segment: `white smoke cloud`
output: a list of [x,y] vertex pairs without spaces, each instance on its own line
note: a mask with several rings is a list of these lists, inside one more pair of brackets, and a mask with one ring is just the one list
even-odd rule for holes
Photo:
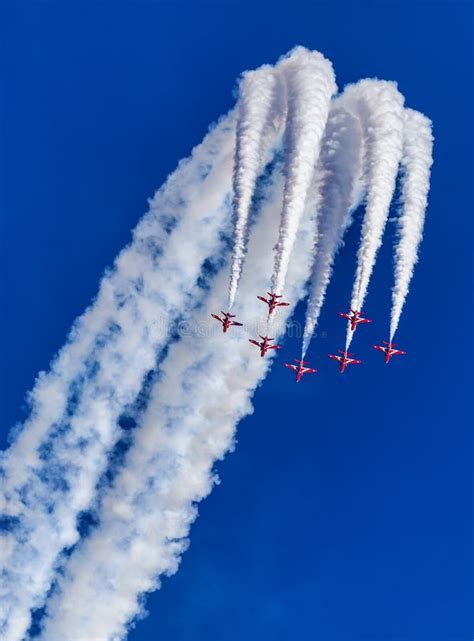
[[281,72],[286,81],[288,100],[288,111],[286,128],[285,185],[278,241],[276,249],[272,288],[275,293],[281,295],[284,289],[285,281],[299,224],[305,205],[319,154],[321,141],[327,121],[331,97],[337,90],[332,64],[318,52],[309,52],[302,48],[296,48],[291,55],[280,63]]
[[[384,230],[395,188],[397,174],[402,153],[403,127],[404,122],[403,111],[404,98],[397,89],[395,83],[368,79],[346,88],[340,100],[341,105],[360,119],[366,141],[365,172],[367,176],[367,202],[361,236],[361,242],[358,252],[358,261],[350,308],[360,311],[363,305],[379,248],[381,244]],[[353,333],[348,324],[345,349],[349,348]]]
[[168,341],[170,324],[202,291],[194,287],[205,259],[224,251],[219,235],[229,220],[234,123],[232,116],[222,121],[196,149],[190,160],[183,163],[151,203],[150,212],[135,230],[133,243],[119,255],[113,272],[104,277],[95,303],[76,323],[68,342],[56,359],[49,374],[41,375],[31,395],[32,413],[16,441],[2,457],[0,509],[13,525],[8,531],[1,530],[1,612],[0,627],[3,641],[22,639],[30,622],[30,610],[42,603],[51,583],[58,553],[78,540],[76,521],[78,513],[88,508],[95,494],[97,482],[108,463],[108,453],[121,434],[117,422],[124,408],[136,398],[146,373],[154,367],[157,353]]
[[[265,376],[270,360],[258,358],[247,341],[234,334],[197,340],[192,335],[171,346],[167,359],[162,365],[162,375],[154,391],[122,473],[103,503],[100,526],[73,556],[60,583],[61,593],[51,601],[43,638],[52,641],[63,640],[70,630],[80,630],[83,637],[105,641],[124,638],[129,620],[141,610],[139,594],[159,587],[159,575],[176,572],[181,554],[186,548],[189,528],[198,513],[194,504],[209,493],[215,480],[212,465],[232,446],[237,421],[252,410],[250,400],[256,386]],[[252,295],[263,287],[271,267],[271,249],[275,242],[277,223],[273,211],[281,201],[281,190],[277,184],[268,195],[260,217],[254,229],[240,286],[250,315],[258,313],[259,304]],[[294,302],[302,297],[311,262],[311,220],[307,213],[296,240],[297,254],[289,269],[288,290]],[[200,324],[215,307],[226,288],[226,269],[216,278],[203,310],[195,321]],[[125,580],[131,567],[133,576]]]
[[[367,188],[367,203],[351,307],[361,309],[385,226],[401,155],[404,126],[404,207],[400,220],[400,244],[396,251],[396,280],[393,295],[392,334],[396,328],[412,274],[422,230],[431,155],[431,132],[427,119],[409,111],[404,124],[403,99],[392,82],[365,80],[348,88],[330,107],[336,87],[331,64],[319,53],[297,48],[275,66],[248,73],[242,82],[238,116],[226,116],[169,179],[150,204],[150,211],[135,230],[132,244],[120,254],[112,271],[104,277],[96,300],[75,325],[67,343],[53,363],[49,373],[40,375],[31,396],[32,413],[10,449],[2,455],[0,506],[2,521],[1,537],[0,632],[4,641],[24,640],[32,609],[43,604],[54,577],[60,586],[48,602],[43,641],[83,639],[117,640],[125,635],[128,623],[140,612],[140,595],[157,587],[161,575],[175,572],[197,510],[195,504],[209,493],[214,482],[213,463],[232,447],[237,421],[252,409],[250,399],[272,360],[258,358],[244,335],[251,318],[258,318],[261,308],[255,294],[265,290],[273,269],[272,286],[293,304],[276,318],[283,321],[304,292],[305,281],[312,270],[312,282],[303,345],[304,354],[317,322],[336,253],[352,211]],[[245,311],[246,327],[224,336],[219,332],[183,336],[176,342],[166,329],[186,311],[194,328],[204,328],[210,312],[218,310],[228,287],[225,235],[230,232],[232,185],[236,217],[229,297],[232,305],[239,285],[243,301],[235,301],[236,313]],[[118,420],[140,393],[146,374],[155,367],[158,355],[163,356],[143,413],[138,416],[131,447],[111,488],[98,487],[98,481],[110,462],[110,452],[122,434]],[[253,230],[248,231],[248,214],[258,177],[274,152],[285,121],[284,175],[275,161]],[[78,543],[77,515],[93,505],[98,509],[100,525]],[[77,544],[70,559],[60,558],[61,551]]]
[[314,180],[321,195],[321,209],[319,222],[316,218],[316,234],[315,251],[302,346],[302,358],[304,358],[317,324],[332,273],[334,259],[350,220],[350,214],[362,199],[364,187],[363,164],[363,137],[359,119],[338,106],[337,100],[330,112],[321,150],[321,157]]
[[274,145],[282,124],[281,114],[285,112],[279,80],[273,67],[265,66],[254,71],[246,72],[239,85],[239,99],[237,109],[236,146],[233,180],[235,229],[229,291],[229,310],[233,306],[240,278],[247,245],[249,214],[257,179],[261,172],[264,164],[269,161],[269,153]]
[[398,326],[404,303],[409,290],[409,286],[418,257],[418,248],[422,238],[430,181],[430,171],[432,163],[432,153],[433,141],[431,121],[421,113],[406,108],[403,144],[402,169],[403,173],[402,190],[402,210],[399,220],[399,238],[395,251],[395,283],[392,294],[392,308],[390,326],[390,341],[392,341]]

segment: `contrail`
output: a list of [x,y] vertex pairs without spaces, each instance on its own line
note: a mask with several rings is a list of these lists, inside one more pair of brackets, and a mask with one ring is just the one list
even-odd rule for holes
[[405,123],[403,143],[402,170],[402,209],[398,224],[399,232],[399,239],[395,251],[395,283],[392,294],[392,306],[390,328],[390,342],[392,341],[398,326],[405,300],[409,290],[409,286],[418,257],[418,248],[422,238],[430,181],[430,171],[432,163],[432,153],[433,141],[431,121],[424,115],[411,109],[405,109]]
[[[395,188],[397,174],[402,153],[403,129],[403,107],[404,99],[398,90],[395,83],[384,81],[366,79],[346,88],[341,98],[341,105],[360,118],[367,144],[366,166],[367,182],[367,198],[365,214],[361,234],[361,243],[357,254],[358,261],[350,308],[360,311],[365,299],[370,279],[375,263],[377,253],[381,244],[384,230]],[[353,333],[348,323],[346,342],[346,350],[350,345]]]
[[302,346],[302,360],[304,358],[318,321],[328,285],[331,277],[335,255],[342,242],[343,236],[350,221],[350,214],[362,200],[364,179],[363,174],[363,138],[359,119],[340,107],[337,100],[330,112],[322,144],[320,160],[315,177],[321,193],[320,214],[315,221],[316,230],[315,251]]
[[291,56],[281,62],[281,71],[286,81],[288,100],[288,110],[286,130],[285,185],[278,242],[276,248],[275,263],[272,281],[272,289],[277,294],[282,294],[299,223],[304,207],[319,154],[321,141],[327,121],[331,98],[337,89],[331,63],[318,52],[309,52],[301,47],[292,52]]
[[[27,635],[33,609],[46,605],[42,641],[117,641],[125,636],[131,621],[141,612],[144,594],[160,586],[160,576],[176,572],[199,501],[210,492],[216,479],[212,465],[233,447],[237,422],[252,410],[251,399],[256,386],[264,379],[272,359],[257,357],[244,334],[261,310],[255,294],[266,289],[271,276],[273,290],[292,302],[277,318],[284,321],[304,292],[309,273],[313,273],[303,344],[304,355],[316,326],[337,251],[354,208],[368,192],[352,300],[354,310],[362,306],[382,237],[401,159],[404,173],[391,329],[394,335],[413,270],[422,230],[431,162],[431,132],[429,120],[411,110],[404,116],[403,99],[393,82],[366,80],[352,86],[331,104],[336,87],[331,63],[320,54],[298,47],[272,67],[266,66],[244,75],[237,111],[225,116],[168,180],[150,203],[150,210],[136,228],[132,241],[102,280],[96,300],[74,326],[67,343],[30,393],[31,413],[9,450],[2,455],[0,474],[0,635],[3,641],[23,641]],[[227,292],[234,308],[245,305],[245,327],[225,335],[204,331]],[[113,451],[123,434],[121,417],[135,407],[136,428],[130,430],[130,448],[118,464]],[[93,510],[99,523],[80,539],[78,517],[85,511]],[[228,260],[228,243],[232,233],[232,190],[235,223],[233,256]],[[175,324],[184,316],[188,319],[187,333],[178,337]],[[256,219],[249,230],[249,207],[255,207]],[[243,296],[235,300],[237,287]]]
[[[99,527],[79,546],[59,580],[59,592],[50,602],[42,638],[46,641],[73,640],[69,631],[78,629],[82,637],[110,641],[125,638],[128,623],[143,609],[141,595],[160,586],[160,575],[175,573],[181,554],[187,548],[189,529],[197,514],[196,504],[210,492],[216,480],[212,465],[233,446],[236,423],[252,410],[250,399],[256,386],[265,376],[270,360],[257,358],[248,343],[233,334],[230,344],[221,336],[197,340],[194,336],[185,337],[170,348],[168,356],[161,366],[161,374],[148,407],[136,431],[136,437],[122,473],[103,502]],[[259,304],[252,295],[264,286],[271,266],[271,250],[276,238],[277,224],[273,209],[281,202],[283,181],[280,177],[268,196],[253,230],[240,287],[245,295],[249,314],[258,314]],[[304,294],[303,286],[309,274],[311,255],[311,224],[308,216],[304,216],[296,244],[297,251],[288,272],[288,291],[291,300],[296,301]],[[196,324],[203,322],[227,288],[226,268],[216,278],[201,315],[196,317]]]
[[30,622],[30,610],[41,604],[50,586],[58,553],[78,541],[77,514],[88,508],[96,492],[96,485],[108,462],[107,454],[120,436],[118,420],[125,407],[135,399],[146,375],[155,365],[157,353],[168,342],[170,325],[194,299],[205,293],[196,286],[204,261],[225,251],[221,232],[228,227],[235,124],[232,116],[223,120],[195,150],[190,160],[183,162],[152,202],[150,212],[136,228],[132,244],[119,255],[113,271],[104,277],[96,302],[76,323],[68,342],[53,364],[50,373],[41,375],[31,395],[32,413],[12,447],[2,455],[0,506],[3,521],[8,527],[1,530],[1,609],[0,630],[3,641],[23,639]]
[[276,126],[271,137],[268,134],[281,111],[279,85],[274,68],[267,65],[254,71],[246,72],[239,85],[239,100],[237,108],[236,144],[233,178],[235,228],[233,253],[231,262],[228,309],[233,307],[247,246],[249,213],[257,179],[266,161],[272,146],[275,142],[275,135],[280,127]]

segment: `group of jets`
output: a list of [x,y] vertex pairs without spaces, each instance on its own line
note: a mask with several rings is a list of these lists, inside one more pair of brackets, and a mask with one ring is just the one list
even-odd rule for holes
[[[361,364],[362,361],[354,358],[352,353],[345,350],[338,349],[338,354],[328,354],[328,357],[338,362],[340,373],[343,373],[348,365]],[[283,347],[277,344],[273,344],[274,338],[266,336],[259,335],[260,340],[249,339],[249,342],[258,347],[262,358],[266,355],[269,350],[277,350]],[[371,323],[371,320],[362,316],[363,311],[351,310],[347,313],[341,312],[338,314],[349,322],[351,331],[355,331],[356,327],[360,324]],[[314,373],[318,370],[307,366],[309,362],[299,359],[293,359],[296,364],[288,363],[283,364],[296,373],[296,383],[300,381],[304,374]],[[256,297],[267,305],[269,317],[273,314],[278,307],[288,306],[290,304],[279,300],[282,296],[268,291],[268,298],[261,296]],[[392,342],[382,341],[383,345],[372,345],[375,349],[384,353],[385,357],[385,363],[388,364],[392,356],[397,355],[405,355],[406,352],[395,348],[396,344]],[[223,332],[226,333],[231,326],[242,326],[243,324],[234,320],[235,316],[229,312],[221,311],[222,316],[215,314],[210,315],[222,324]]]

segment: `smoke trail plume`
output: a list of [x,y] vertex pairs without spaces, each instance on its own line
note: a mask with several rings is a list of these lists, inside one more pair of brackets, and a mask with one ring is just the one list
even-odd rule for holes
[[[151,201],[150,210],[134,232],[133,240],[103,279],[97,298],[76,324],[48,374],[41,374],[30,396],[31,414],[8,451],[2,455],[0,474],[0,635],[3,641],[24,641],[31,619],[30,610],[47,604],[42,641],[88,640],[115,641],[124,637],[131,620],[140,613],[143,594],[158,587],[162,575],[175,573],[197,510],[195,505],[211,491],[215,478],[212,465],[232,447],[238,419],[252,411],[251,398],[273,359],[257,357],[242,332],[228,333],[224,350],[222,332],[199,332],[228,292],[230,306],[244,304],[235,298],[238,286],[245,303],[245,325],[262,310],[255,294],[266,290],[271,273],[273,290],[292,303],[277,315],[283,322],[303,295],[309,272],[313,272],[303,344],[303,356],[317,323],[337,252],[352,212],[366,191],[367,199],[351,307],[362,307],[382,237],[401,157],[404,173],[399,245],[396,250],[391,335],[396,331],[421,239],[431,163],[431,132],[429,120],[409,110],[404,118],[403,99],[392,82],[366,80],[352,86],[331,104],[336,88],[332,66],[321,54],[299,47],[273,66],[245,74],[236,113],[222,119]],[[130,449],[118,462],[113,451],[122,435],[121,418],[137,400],[136,428],[130,431]],[[99,523],[80,539],[78,515],[93,508]],[[178,338],[167,329],[187,314],[196,330]],[[233,256],[227,262],[227,242],[231,232],[232,187],[235,219]],[[255,222],[249,230],[249,213],[254,199]]]
[[2,457],[0,508],[3,520],[10,527],[0,530],[2,552],[0,596],[1,609],[0,630],[3,641],[22,639],[30,623],[30,610],[41,603],[49,588],[58,554],[78,540],[77,515],[88,507],[96,491],[96,485],[108,462],[107,455],[121,434],[117,421],[126,406],[136,398],[146,373],[154,367],[157,353],[168,341],[170,324],[195,297],[204,295],[198,287],[193,291],[204,261],[225,249],[220,238],[222,229],[228,225],[234,125],[232,117],[223,120],[197,149],[189,161],[184,162],[152,202],[150,212],[135,230],[133,243],[119,255],[113,271],[103,279],[97,299],[83,317],[78,320],[66,346],[53,364],[50,374],[41,375],[31,395],[32,411],[16,441]]
[[239,86],[239,100],[237,108],[236,145],[233,179],[235,228],[229,292],[229,309],[231,309],[235,299],[247,245],[249,213],[257,178],[268,158],[268,153],[275,137],[267,135],[271,132],[271,122],[281,110],[281,106],[275,104],[279,99],[276,73],[272,67],[264,66],[255,71],[247,72],[242,79]]
[[[228,349],[223,349],[222,335],[198,340],[193,336],[184,337],[170,348],[168,358],[162,363],[162,374],[141,422],[122,474],[103,502],[100,525],[74,554],[60,582],[60,592],[51,601],[43,637],[44,641],[62,641],[69,630],[81,630],[81,634],[106,641],[126,636],[127,623],[142,610],[140,594],[158,588],[160,575],[175,573],[181,555],[186,548],[190,525],[197,515],[195,504],[210,492],[216,479],[212,469],[215,460],[222,458],[232,445],[237,421],[252,410],[250,400],[255,388],[265,375],[270,361],[255,357],[251,346],[234,334]],[[271,251],[277,230],[274,210],[281,200],[281,190],[278,184],[269,193],[259,219],[254,228],[240,287],[247,300],[249,314],[258,314],[259,305],[252,295],[263,287],[271,267]],[[309,216],[305,216],[296,243],[295,258],[288,273],[288,293],[295,302],[304,294],[303,286],[310,270],[311,226]],[[216,306],[227,286],[224,268],[216,278],[202,313],[196,320],[199,325]]]
[[[341,96],[341,105],[360,119],[367,143],[366,163],[365,170],[367,177],[367,200],[360,245],[357,257],[358,261],[350,308],[360,311],[365,299],[370,279],[375,263],[377,253],[380,246],[395,187],[397,174],[402,152],[403,130],[403,107],[404,99],[397,89],[395,84],[391,82],[367,79],[348,87]],[[349,348],[353,333],[348,324],[345,349]]]
[[405,109],[405,123],[403,143],[402,169],[403,173],[402,182],[402,209],[398,224],[399,232],[399,238],[395,253],[395,283],[392,294],[392,307],[390,327],[390,341],[392,341],[398,326],[404,303],[409,290],[409,286],[418,257],[418,248],[422,238],[428,194],[430,183],[430,171],[432,163],[432,152],[433,142],[431,121],[421,113],[410,109]]
[[280,63],[281,72],[284,76],[287,88],[288,108],[286,131],[285,185],[278,242],[276,250],[274,271],[272,281],[272,288],[275,293],[282,294],[296,236],[320,150],[320,146],[329,111],[331,97],[337,89],[331,63],[318,52],[309,52],[302,48],[297,48],[292,55]]
[[359,119],[337,106],[337,100],[330,112],[321,150],[321,156],[315,178],[321,192],[320,219],[316,218],[316,232],[315,251],[303,339],[302,350],[302,360],[304,358],[317,323],[331,276],[335,255],[342,242],[343,235],[350,221],[350,214],[361,201],[363,192],[363,137]]

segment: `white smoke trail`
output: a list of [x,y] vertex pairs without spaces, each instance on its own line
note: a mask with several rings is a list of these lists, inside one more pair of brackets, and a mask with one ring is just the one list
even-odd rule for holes
[[[51,601],[43,635],[44,641],[73,641],[70,630],[78,630],[83,639],[92,637],[98,641],[117,641],[126,635],[127,623],[142,610],[140,595],[159,587],[159,575],[175,573],[182,553],[186,548],[190,525],[197,515],[196,503],[210,492],[216,479],[212,469],[215,460],[222,458],[233,444],[236,424],[242,416],[252,411],[250,399],[255,388],[265,375],[270,360],[259,358],[250,345],[236,334],[232,336],[197,339],[190,335],[172,346],[162,368],[162,376],[154,391],[122,473],[103,503],[99,528],[80,545],[59,581],[60,591]],[[276,189],[266,202],[253,230],[240,287],[245,296],[249,314],[258,314],[259,306],[253,295],[264,286],[271,266],[271,248],[275,241],[277,221],[274,216],[275,205],[281,202],[281,189]],[[296,301],[303,295],[303,285],[309,273],[311,256],[311,221],[305,215],[296,243],[296,251],[288,275],[288,291],[291,300]],[[198,325],[217,304],[227,287],[225,268],[216,279],[202,314],[195,319]]]
[[319,154],[321,141],[327,120],[331,98],[337,88],[331,63],[318,52],[310,52],[303,48],[296,48],[290,56],[279,64],[286,83],[288,99],[288,113],[287,117],[285,170],[286,178],[278,241],[276,249],[275,264],[272,282],[272,290],[277,294],[282,294],[296,235]]
[[350,220],[350,215],[360,202],[363,195],[363,137],[359,119],[338,106],[337,100],[330,112],[322,144],[320,161],[314,179],[321,194],[320,215],[316,220],[316,232],[315,251],[302,346],[302,360],[304,358],[319,318],[327,287],[331,278],[334,259]]
[[[61,551],[78,542],[76,515],[89,507],[97,492],[97,481],[109,462],[109,452],[120,436],[119,417],[138,394],[145,376],[170,338],[156,320],[166,327],[185,310],[203,304],[193,319],[200,324],[225,296],[227,266],[221,267],[209,290],[199,286],[199,277],[209,259],[220,265],[229,218],[235,121],[229,116],[212,132],[188,162],[184,162],[151,204],[151,211],[135,231],[133,244],[120,255],[113,271],[104,278],[96,302],[77,323],[67,346],[62,350],[48,375],[41,376],[32,394],[32,414],[12,447],[3,457],[0,533],[2,622],[0,632],[4,641],[23,640],[30,621],[30,610],[43,604]],[[156,587],[161,574],[175,572],[195,510],[194,504],[209,492],[214,481],[211,465],[231,447],[236,421],[251,409],[250,397],[267,370],[269,360],[256,357],[252,347],[237,332],[224,337],[185,336],[170,347],[123,468],[101,503],[100,526],[76,548],[59,582],[61,591],[51,599],[43,640],[48,641],[91,638],[111,641],[125,634],[127,623],[140,611],[140,595]],[[286,169],[265,201],[262,214],[252,231],[245,266],[248,208],[257,177],[278,136],[278,121],[285,116],[286,106],[274,98],[268,115],[265,100],[256,111],[267,118],[254,132],[249,154],[261,153],[260,160],[240,158],[247,172],[239,238],[242,250],[235,287],[240,283],[250,314],[261,308],[254,294],[265,289],[272,262],[271,250],[278,236],[272,286],[279,294],[288,278],[288,296],[293,305],[302,295],[312,255],[320,189],[329,203],[335,198],[337,181],[354,181],[339,188],[339,199],[356,203],[357,165],[346,167],[358,154],[347,140],[347,158],[328,153],[324,176],[335,178],[324,187],[313,180],[335,83],[331,65],[321,54],[297,48],[275,68],[288,93]],[[383,232],[401,152],[402,98],[392,83],[365,81],[347,90],[336,104],[347,112],[347,120],[358,119],[368,143],[364,161],[368,198],[353,299],[363,302]],[[325,213],[318,233],[320,254],[312,272],[322,280],[312,302],[320,308],[342,226]],[[274,212],[280,205],[282,213],[279,229]]]
[[[375,263],[377,253],[380,246],[395,187],[397,174],[402,152],[403,130],[403,97],[392,82],[366,79],[345,89],[340,102],[341,106],[350,111],[360,119],[367,142],[366,166],[367,184],[367,202],[361,236],[361,242],[358,252],[358,261],[350,308],[361,311],[366,295],[370,279]],[[345,349],[349,348],[353,334],[348,324]]]
[[[42,602],[52,580],[55,562],[60,551],[78,540],[76,521],[78,513],[88,507],[94,495],[97,482],[107,463],[107,454],[120,435],[117,421],[125,406],[137,396],[146,373],[154,367],[157,351],[169,341],[169,325],[192,300],[191,295],[205,259],[224,250],[220,235],[229,218],[231,185],[230,180],[234,148],[234,118],[229,116],[221,122],[195,150],[191,159],[183,163],[151,203],[151,210],[135,230],[133,243],[119,255],[113,272],[103,278],[96,302],[76,324],[68,343],[53,364],[50,374],[41,375],[31,395],[32,413],[14,444],[2,457],[0,508],[3,520],[11,526],[1,530],[0,633],[4,641],[23,639],[30,622],[30,610]],[[204,293],[196,287],[193,294],[199,298]]]
[[[275,137],[269,138],[268,132],[271,128],[272,122],[282,112],[281,97],[279,96],[277,76],[273,67],[265,66],[254,71],[246,72],[239,85],[239,99],[237,110],[236,147],[233,180],[235,230],[229,290],[229,310],[232,308],[235,298],[245,256],[247,242],[249,213],[257,179],[266,161]],[[276,126],[274,133],[280,128]]]
[[402,210],[399,220],[399,239],[395,252],[395,283],[392,294],[392,307],[390,327],[390,341],[392,341],[398,326],[404,303],[409,290],[409,286],[418,257],[418,248],[422,238],[430,181],[430,171],[432,163],[432,153],[433,141],[431,121],[421,113],[410,109],[405,109],[405,121],[402,164],[403,177],[402,186]]

